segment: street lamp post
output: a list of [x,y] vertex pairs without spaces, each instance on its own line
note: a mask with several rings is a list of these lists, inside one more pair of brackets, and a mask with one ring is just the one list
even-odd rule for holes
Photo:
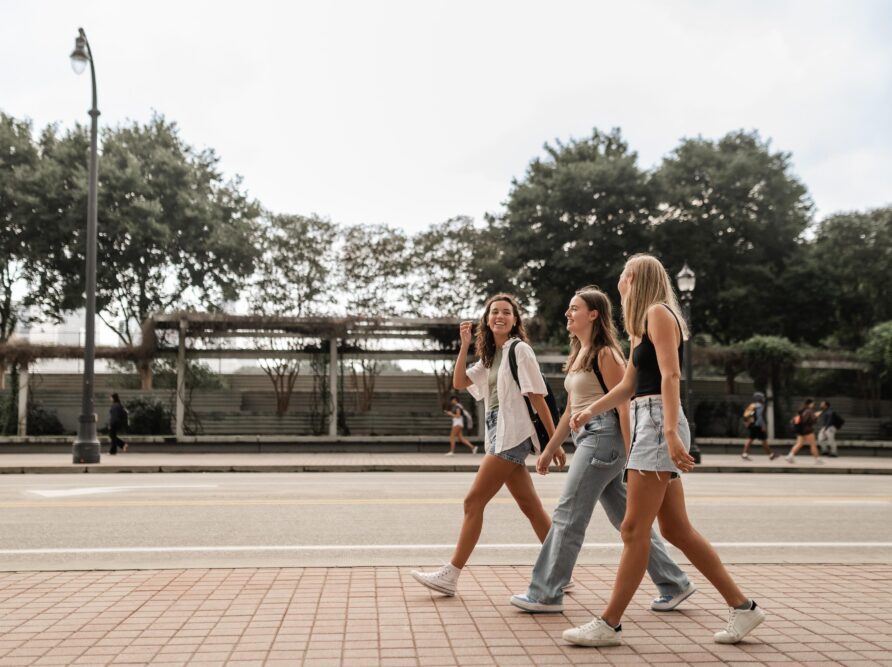
[[94,405],[94,377],[96,286],[97,224],[97,193],[98,171],[97,159],[98,119],[96,76],[91,49],[84,30],[80,27],[76,41],[76,46],[70,57],[72,68],[76,74],[82,73],[89,62],[92,82],[91,137],[89,165],[89,183],[86,242],[86,303],[82,407],[79,419],[77,436],[73,444],[73,463],[98,463],[100,459],[100,445],[97,435],[97,418]]
[[[690,452],[696,463],[700,464],[701,458],[700,450],[696,443],[695,430],[695,424],[692,411],[692,382],[693,378],[691,334],[684,342],[683,354],[684,358],[685,385],[684,406],[690,429]],[[691,305],[696,282],[696,275],[685,262],[681,271],[677,274],[676,279],[684,310],[684,317],[690,332],[692,322]]]

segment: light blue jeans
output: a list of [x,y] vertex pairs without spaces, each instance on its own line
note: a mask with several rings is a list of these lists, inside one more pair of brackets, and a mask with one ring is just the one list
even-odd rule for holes
[[[552,525],[535,564],[527,594],[531,598],[546,605],[560,603],[563,596],[562,588],[570,581],[596,501],[600,500],[610,522],[619,531],[626,509],[626,490],[622,481],[625,463],[624,445],[616,414],[611,411],[594,417],[579,432],[572,434],[576,450],[572,460],[562,494],[552,516]],[[647,570],[661,595],[674,595],[683,591],[690,585],[688,577],[671,558],[656,532],[652,529],[650,553]]]

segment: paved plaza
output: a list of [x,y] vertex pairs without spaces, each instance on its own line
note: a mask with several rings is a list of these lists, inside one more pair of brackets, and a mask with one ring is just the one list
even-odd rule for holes
[[715,591],[698,579],[701,590],[676,612],[660,614],[648,610],[648,581],[637,594],[624,621],[624,647],[589,649],[567,645],[561,638],[562,629],[588,621],[603,605],[615,572],[613,565],[579,566],[574,574],[578,584],[563,615],[527,615],[508,605],[508,596],[524,589],[530,567],[504,566],[470,566],[462,576],[460,594],[453,599],[436,595],[410,580],[408,567],[190,569],[178,570],[0,573],[0,665],[377,665],[388,666],[433,665],[667,664],[801,664],[892,665],[892,565],[732,565],[732,573],[769,613],[768,620],[741,645],[714,645],[711,635],[725,624],[727,611]]

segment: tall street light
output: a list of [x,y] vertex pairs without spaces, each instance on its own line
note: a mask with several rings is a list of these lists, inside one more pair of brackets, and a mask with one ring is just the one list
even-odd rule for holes
[[94,410],[94,372],[96,293],[97,217],[97,185],[98,177],[97,154],[98,119],[96,79],[93,56],[84,30],[80,27],[74,49],[70,56],[72,68],[76,74],[81,74],[89,62],[92,82],[91,135],[89,166],[89,185],[86,244],[86,311],[82,407],[79,419],[77,436],[73,444],[73,463],[98,463],[100,459],[100,445],[97,435],[97,417]]
[[[684,402],[685,412],[689,423],[691,441],[690,452],[696,463],[700,463],[701,457],[699,448],[696,444],[695,427],[692,410],[692,381],[693,377],[692,366],[692,349],[690,334],[684,342],[683,356],[684,354],[685,390]],[[696,282],[695,274],[686,263],[676,277],[677,284],[684,310],[684,317],[690,329],[692,324],[691,305]]]

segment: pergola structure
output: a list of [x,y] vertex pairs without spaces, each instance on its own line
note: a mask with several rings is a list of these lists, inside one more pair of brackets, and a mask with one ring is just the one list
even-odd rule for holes
[[[151,323],[158,340],[154,356],[176,356],[176,390],[175,433],[178,438],[184,435],[187,359],[213,358],[238,359],[312,359],[325,350],[329,363],[328,399],[330,408],[328,436],[337,437],[338,409],[338,359],[405,359],[444,360],[454,358],[458,350],[460,318],[367,318],[246,316],[211,313],[179,312],[152,316]],[[164,332],[175,332],[176,347],[165,340]]]

